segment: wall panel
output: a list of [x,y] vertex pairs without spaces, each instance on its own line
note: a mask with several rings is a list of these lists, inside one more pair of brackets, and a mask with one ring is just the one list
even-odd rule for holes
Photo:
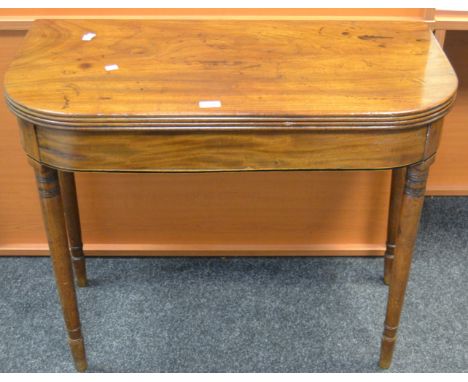
[[459,87],[455,104],[452,110],[446,118],[440,147],[436,162],[432,167],[428,183],[428,189],[430,194],[437,195],[468,195],[468,63],[468,31],[447,31],[444,48],[457,74],[459,81]]

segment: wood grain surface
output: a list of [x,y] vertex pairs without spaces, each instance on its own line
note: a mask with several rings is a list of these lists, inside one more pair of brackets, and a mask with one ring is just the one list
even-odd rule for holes
[[[201,255],[222,253],[227,255],[240,254],[382,254],[384,249],[389,182],[389,174],[385,172],[372,173],[350,172],[345,174],[298,172],[243,174],[120,174],[77,174],[77,182],[85,242],[89,255],[121,255],[190,254]],[[0,251],[1,255],[22,254],[47,254],[46,246],[32,173],[20,146],[16,121],[4,103],[0,101],[1,137],[0,181],[2,188],[0,199]],[[437,160],[429,177],[428,194],[468,194],[468,156],[464,143],[468,138],[466,131],[468,100],[466,82],[468,75],[466,69],[468,33],[449,31],[444,46],[461,82],[454,108],[447,117]],[[25,32],[1,31],[0,73],[4,73],[21,43]],[[176,233],[182,230],[186,233],[182,236]]]
[[[181,124],[190,123],[199,128],[205,121],[236,127],[242,122],[258,125],[259,121],[281,124],[291,127],[292,123],[322,124],[345,127],[352,124],[377,126],[391,124],[415,126],[430,122],[445,114],[457,88],[457,79],[439,45],[424,22],[299,21],[107,20],[37,20],[29,31],[22,49],[5,76],[5,89],[8,99],[15,111],[41,125],[50,124],[92,126],[107,126],[167,122]],[[203,108],[199,101],[218,101],[221,107]],[[90,41],[83,41],[82,36],[90,32],[97,35]]]
[[[92,131],[82,130],[78,132],[72,130],[36,127],[36,136],[31,145],[24,148],[35,160],[57,168],[73,171],[154,172],[274,171],[289,170],[322,170],[385,169],[414,163],[431,155],[430,149],[426,154],[426,141],[429,136],[427,126],[415,129],[396,131],[387,130],[373,131],[342,132],[280,130],[276,131],[225,131],[217,132],[213,126],[213,131],[168,133],[148,130],[140,132],[110,130]],[[32,127],[22,135],[28,137],[31,133]]]

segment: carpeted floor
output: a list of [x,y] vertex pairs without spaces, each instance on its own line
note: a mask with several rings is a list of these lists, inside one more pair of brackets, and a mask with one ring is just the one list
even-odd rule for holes
[[[297,258],[113,258],[88,260],[90,287],[78,291],[90,372],[376,372],[387,292],[382,280],[383,262],[382,258]],[[468,292],[468,198],[426,198],[426,201],[397,347],[391,372],[468,372]],[[68,348],[60,309],[48,258],[0,258],[0,372],[74,372]]]

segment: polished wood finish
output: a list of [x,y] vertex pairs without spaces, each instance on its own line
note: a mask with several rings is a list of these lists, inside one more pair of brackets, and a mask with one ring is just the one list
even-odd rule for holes
[[[387,220],[387,202],[390,176],[388,172],[277,172],[273,173],[222,173],[188,176],[184,174],[160,174],[149,176],[142,174],[129,174],[117,175],[79,173],[76,180],[80,193],[80,210],[87,256],[168,255],[177,254],[202,256],[215,254],[218,250],[226,254],[309,255],[384,255]],[[32,178],[18,139],[15,120],[4,102],[3,91],[0,95],[0,117],[2,124],[0,131],[0,181],[3,191],[0,196],[0,256],[13,256],[18,255],[41,256],[47,253],[47,244],[40,220],[40,210],[35,198]],[[442,142],[428,180],[427,193],[431,195],[466,195],[468,191],[468,154],[465,143],[468,138],[466,126],[468,105],[467,80],[467,32],[448,31],[445,50],[460,79],[460,86],[453,109],[445,118]],[[24,32],[2,31],[0,35],[0,72],[1,78],[23,40]],[[124,219],[128,224],[124,230],[120,223]],[[183,237],[177,234],[181,229],[186,233]]]
[[73,279],[73,273],[67,238],[63,207],[59,184],[57,171],[48,167],[31,162],[35,170],[37,184],[42,210],[44,223],[48,239],[51,257],[58,291],[61,303],[68,336],[68,340],[77,371],[84,371],[87,367],[83,338],[81,332],[81,328],[76,296]]
[[[80,212],[87,256],[166,256],[170,255],[199,256],[213,256],[221,253],[225,256],[267,255],[272,256],[382,256],[384,251],[388,175],[383,172],[353,172],[338,174],[334,172],[301,172],[221,173],[209,174],[156,174],[149,176],[142,174],[128,174],[80,173],[75,176],[80,193]],[[47,255],[47,243],[43,230],[30,171],[19,141],[14,116],[8,110],[0,92],[0,118],[5,128],[0,129],[0,180],[4,191],[0,195],[0,256],[25,255]],[[0,69],[1,77],[23,39],[23,32],[0,32]]]
[[[204,21],[80,20],[38,20],[31,28],[19,53],[5,76],[5,90],[9,104],[22,118],[43,126],[60,126],[72,130],[106,127],[153,129],[159,126],[165,131],[184,131],[213,126],[242,129],[269,127],[278,130],[317,128],[338,128],[343,130],[409,128],[432,122],[446,114],[452,102],[457,83],[456,75],[425,23],[402,22]],[[220,100],[222,107],[208,109],[198,107],[202,100]],[[93,41],[81,41],[85,32],[97,33]],[[119,70],[106,71],[104,66],[118,64]],[[39,82],[42,88],[40,97],[33,89]]]
[[[178,172],[316,170],[373,170],[408,167],[391,277],[385,336],[381,356],[381,367],[388,367],[390,362],[424,193],[428,167],[436,152],[440,139],[443,119],[453,103],[457,86],[456,76],[429,28],[423,23],[391,22],[378,24],[370,22],[312,22],[152,21],[40,20],[32,27],[19,54],[5,76],[6,99],[11,109],[19,118],[23,147],[35,166],[52,171],[139,172]],[[62,173],[63,192],[67,192],[67,219],[78,215],[75,192],[67,175]],[[198,101],[216,100],[216,108],[199,107]],[[77,240],[77,230],[68,222],[70,242]],[[85,42],[81,40],[83,33],[96,32],[95,40]],[[76,300],[70,305],[63,304],[70,316],[75,316]],[[116,63],[118,71],[106,72],[103,67]],[[61,227],[60,246],[66,241],[66,230]],[[70,279],[71,266],[62,276]],[[80,370],[80,358],[74,357]]]
[[408,167],[406,173],[406,177],[403,197],[400,214],[399,231],[396,242],[395,253],[392,269],[384,330],[381,347],[380,366],[383,368],[389,368],[391,363],[395,346],[397,331],[399,324],[410,268],[412,255],[415,244],[425,192],[426,182],[430,165],[433,162],[434,156],[427,160]]
[[78,286],[83,287],[87,286],[87,282],[85,260],[83,250],[83,245],[81,235],[81,228],[75,181],[73,173],[60,171],[59,174],[59,180],[63,201],[70,253],[72,258],[74,271]]
[[200,172],[217,171],[287,170],[328,169],[382,169],[403,166],[424,159],[428,130],[427,126],[405,130],[396,133],[392,130],[352,132],[317,131],[312,129],[294,129],[283,131],[279,128],[249,131],[235,130],[219,131],[215,125],[213,130],[170,132],[156,129],[141,132],[137,134],[133,131],[114,131],[111,136],[108,131],[90,130],[72,131],[38,126],[36,130],[36,141],[39,146],[40,157],[34,157],[34,153],[29,153],[33,158],[54,167],[77,171]]
[[384,257],[384,280],[385,284],[389,285],[390,281],[392,265],[393,265],[394,255],[399,226],[400,212],[406,174],[406,167],[400,167],[392,170],[391,192],[390,197],[390,202],[388,220],[386,249]]

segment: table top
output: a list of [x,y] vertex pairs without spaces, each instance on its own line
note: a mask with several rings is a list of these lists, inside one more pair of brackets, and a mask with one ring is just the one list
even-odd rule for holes
[[430,122],[444,115],[455,97],[457,78],[447,58],[425,23],[420,22],[320,21],[102,20],[37,20],[27,35],[22,47],[6,74],[4,84],[7,101],[17,114],[36,123],[66,126],[117,126],[146,125],[176,128],[195,126],[256,126],[275,124],[278,128],[296,126],[316,127],[413,126]]

